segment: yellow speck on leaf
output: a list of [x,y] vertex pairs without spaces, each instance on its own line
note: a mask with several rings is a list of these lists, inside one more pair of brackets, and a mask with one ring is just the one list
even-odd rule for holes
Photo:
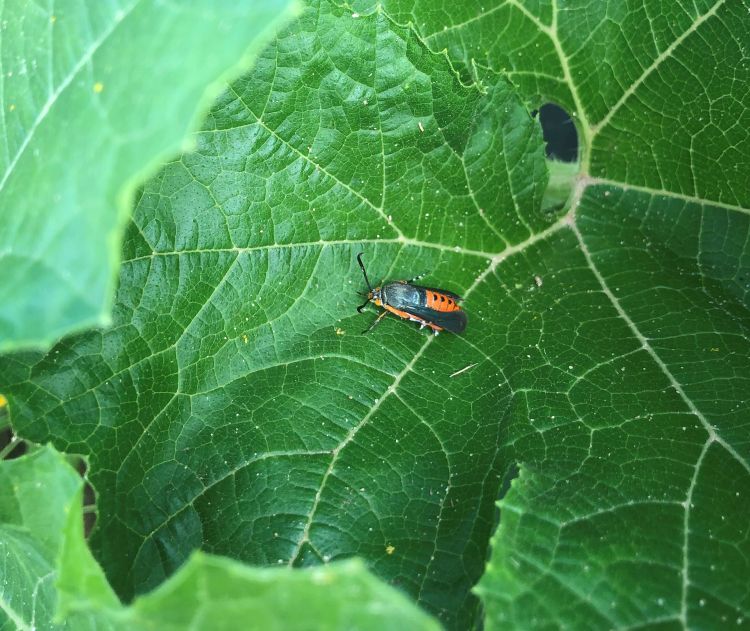
[[103,83],[99,82],[96,82],[93,87],[94,92],[96,93],[100,93],[103,91],[104,87]]
[[7,399],[4,395],[0,394],[0,408],[2,408],[6,406],[7,404]]
[[339,335],[345,335],[345,331],[339,327],[338,326],[335,330],[336,334]]
[[247,344],[248,342],[248,336],[245,334],[243,334],[242,337],[244,343]]
[[14,111],[16,106],[14,105],[16,104],[10,104],[9,107],[9,111]]
[[386,552],[388,555],[392,555],[395,550],[395,548],[394,546],[389,544],[386,548]]
[[713,352],[719,352],[720,349],[715,347],[712,347],[711,350]]
[[55,23],[57,19],[56,15],[51,15],[50,17],[50,21],[51,23]]

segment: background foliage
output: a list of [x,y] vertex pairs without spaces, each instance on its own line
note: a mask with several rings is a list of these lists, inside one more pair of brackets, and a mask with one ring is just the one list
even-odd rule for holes
[[[746,624],[750,607],[750,533],[743,501],[750,491],[748,292],[748,163],[748,5],[740,0],[705,3],[612,2],[386,3],[343,7],[325,0],[311,4],[217,100],[196,139],[196,149],[167,164],[139,193],[126,238],[112,328],[65,339],[48,354],[17,353],[2,360],[0,386],[10,400],[14,428],[24,437],[88,455],[99,518],[90,544],[116,594],[126,599],[157,586],[199,548],[257,564],[315,565],[354,555],[450,627],[469,627],[483,612],[471,589],[478,580],[488,626],[630,627],[648,625],[711,627]],[[353,258],[363,249],[373,278],[403,278],[428,270],[425,282],[463,293],[470,323],[465,336],[422,336],[400,321],[387,320],[368,338],[358,335],[371,319],[353,313],[363,283]],[[542,206],[547,177],[540,132],[527,111],[548,100],[562,103],[575,117],[583,154],[569,204],[559,216]],[[485,572],[495,501],[517,465],[518,474],[501,503],[501,520]]]

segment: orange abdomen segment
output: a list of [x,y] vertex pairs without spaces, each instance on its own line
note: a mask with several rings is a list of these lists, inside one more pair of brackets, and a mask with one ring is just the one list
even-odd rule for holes
[[451,298],[441,293],[430,290],[426,290],[426,307],[430,308],[437,311],[448,312],[455,311],[460,309],[459,305]]
[[384,308],[388,311],[401,318],[421,323],[427,326],[433,330],[440,331],[445,330],[441,326],[428,322],[425,320],[416,316],[405,311],[399,310],[389,305],[384,305]]

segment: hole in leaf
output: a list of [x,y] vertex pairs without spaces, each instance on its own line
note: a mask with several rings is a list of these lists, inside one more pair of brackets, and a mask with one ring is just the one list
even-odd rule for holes
[[552,103],[547,103],[540,107],[538,114],[543,133],[543,137],[546,144],[546,155],[548,159],[566,162],[576,162],[578,158],[578,140],[576,128],[570,115],[559,105]]

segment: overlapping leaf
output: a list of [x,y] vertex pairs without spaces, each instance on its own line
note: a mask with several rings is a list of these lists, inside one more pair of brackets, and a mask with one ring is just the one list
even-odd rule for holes
[[205,86],[234,65],[246,67],[251,53],[272,34],[268,30],[290,11],[290,1],[164,3],[147,0],[91,1],[54,3],[8,2],[0,10],[2,25],[0,147],[0,272],[0,350],[47,346],[64,334],[90,326],[108,323],[124,224],[131,209],[134,184],[171,152],[176,151],[197,113],[201,118],[217,88],[207,91]]

